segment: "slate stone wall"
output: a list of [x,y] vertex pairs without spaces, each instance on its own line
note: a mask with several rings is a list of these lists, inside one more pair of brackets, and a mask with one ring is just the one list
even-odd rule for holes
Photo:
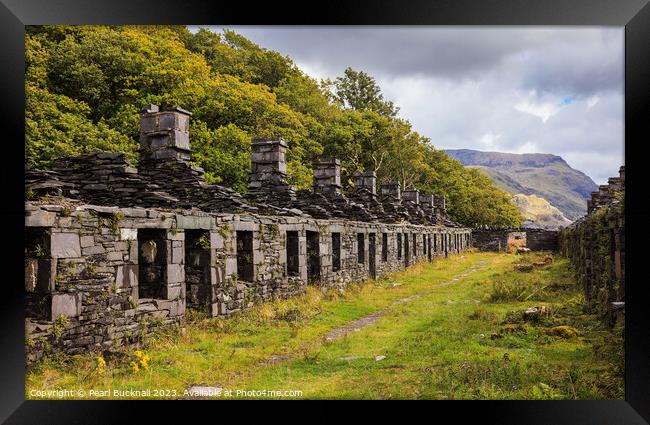
[[[342,291],[348,283],[381,276],[406,268],[405,257],[397,258],[397,234],[409,234],[410,264],[429,260],[428,249],[432,250],[431,259],[451,253],[461,252],[469,246],[469,229],[405,224],[389,224],[291,217],[208,213],[186,210],[104,207],[68,201],[63,205],[40,202],[28,202],[26,209],[26,226],[35,241],[26,253],[26,288],[29,304],[27,357],[30,362],[55,352],[72,354],[136,343],[149,335],[158,328],[183,324],[186,307],[225,317],[264,301],[303,294],[308,284]],[[253,235],[252,254],[253,280],[244,282],[237,274],[236,231],[250,231]],[[319,233],[320,280],[308,283],[306,231]],[[288,277],[286,271],[286,231],[297,231],[299,239],[299,277]],[[157,267],[163,267],[163,273],[153,273],[149,263],[141,264],[143,246],[150,244],[149,239],[156,239]],[[341,233],[341,268],[337,272],[332,269],[332,232]],[[152,273],[154,283],[158,279],[159,291],[146,291],[146,298],[138,285],[147,273]],[[374,273],[370,269],[370,234],[375,234]],[[363,234],[364,246],[363,263],[358,259],[358,234]],[[387,233],[387,259],[382,259],[382,233]],[[197,232],[203,232],[202,246],[197,246]],[[446,245],[425,242],[434,239],[448,241]],[[48,244],[43,250],[33,244]],[[415,250],[412,243],[413,234],[416,240]]]
[[601,186],[598,192],[594,192],[589,203],[588,214],[561,231],[559,237],[559,251],[570,260],[576,270],[576,274],[583,284],[585,296],[591,308],[598,312],[611,318],[614,313],[625,302],[625,225],[624,202],[624,167],[621,167],[619,178],[609,178],[610,185]]
[[495,252],[506,251],[507,247],[508,234],[510,233],[510,230],[506,230],[498,229],[494,230],[478,229],[473,229],[472,234],[472,246],[479,249],[481,251],[493,251]]
[[482,251],[502,252],[508,250],[508,240],[522,237],[526,239],[526,247],[533,251],[556,251],[558,248],[558,231],[542,229],[532,229],[522,228],[520,229],[473,229],[471,234],[472,240],[472,245]]
[[558,251],[558,239],[559,231],[556,231],[544,229],[525,229],[526,247],[534,251]]

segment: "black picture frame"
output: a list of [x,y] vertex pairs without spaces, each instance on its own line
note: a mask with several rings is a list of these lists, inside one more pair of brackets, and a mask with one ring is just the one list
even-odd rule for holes
[[[400,409],[404,414],[416,411],[443,422],[446,415],[457,422],[477,413],[482,423],[521,424],[643,424],[650,420],[650,310],[644,297],[644,242],[648,240],[650,211],[644,202],[648,197],[645,187],[643,144],[650,133],[650,120],[646,115],[650,98],[650,7],[647,0],[535,0],[375,1],[370,0],[329,3],[228,2],[159,0],[86,1],[82,0],[0,0],[0,118],[2,122],[2,200],[0,209],[4,242],[0,317],[0,381],[3,385],[0,401],[0,419],[9,424],[94,423],[128,423],[138,421],[153,422],[168,415],[170,409],[159,404],[143,406],[140,401],[25,401],[24,317],[22,284],[17,284],[24,272],[21,265],[24,222],[24,25],[47,24],[159,24],[210,25],[260,24],[341,25],[546,25],[625,26],[625,90],[626,224],[627,292],[625,346],[626,360],[625,401],[497,401],[441,403]],[[217,409],[212,404],[195,403],[191,406],[174,407],[188,419],[190,413],[203,413],[209,422],[248,417],[246,410],[233,406]],[[284,419],[291,412],[286,408],[274,408],[266,410],[270,417],[280,413]],[[328,415],[341,416],[340,409],[319,409],[319,418]],[[375,408],[363,412],[383,413],[384,407]],[[312,420],[313,414],[302,418]]]

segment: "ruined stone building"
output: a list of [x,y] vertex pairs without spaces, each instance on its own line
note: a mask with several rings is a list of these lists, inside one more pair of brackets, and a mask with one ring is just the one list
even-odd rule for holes
[[447,219],[444,197],[420,194],[415,190],[402,191],[399,182],[386,182],[378,187],[375,173],[356,173],[356,188],[350,193],[342,193],[339,160],[326,158],[314,164],[314,189],[298,192],[287,183],[286,156],[288,144],[282,140],[252,140],[252,170],[249,191],[244,194],[205,181],[202,169],[190,163],[189,125],[191,113],[178,108],[160,111],[156,105],[147,105],[141,116],[140,152],[137,168],[127,161],[125,154],[96,153],[58,159],[51,171],[26,170],[26,244],[25,248],[26,344],[28,362],[53,352],[78,353],[135,342],[162,326],[183,324],[187,308],[223,318],[262,301],[303,294],[309,284],[328,289],[342,289],[350,282],[377,278],[413,264],[464,250],[470,243],[470,230]]
[[624,309],[625,301],[625,221],[624,204],[625,182],[625,167],[621,165],[618,177],[608,178],[608,185],[600,185],[598,191],[592,192],[588,205],[588,214],[561,231],[559,235],[559,248],[562,254],[570,260],[584,289],[585,296],[590,307],[608,317],[612,324]]

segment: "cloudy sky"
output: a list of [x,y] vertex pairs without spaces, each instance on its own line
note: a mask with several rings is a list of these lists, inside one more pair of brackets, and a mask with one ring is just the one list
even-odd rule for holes
[[347,66],[367,72],[376,78],[386,98],[400,107],[400,115],[412,122],[418,132],[430,138],[435,147],[444,149],[459,148],[519,153],[550,153],[562,156],[571,166],[586,173],[599,184],[605,183],[608,177],[618,175],[618,167],[623,164],[624,72],[623,62],[624,28],[608,27],[424,27],[230,27],[260,45],[289,56],[307,73],[316,78],[334,78],[341,75]]

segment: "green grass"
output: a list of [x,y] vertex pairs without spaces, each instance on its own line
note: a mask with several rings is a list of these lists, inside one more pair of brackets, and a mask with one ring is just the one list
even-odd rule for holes
[[[204,385],[236,390],[299,390],[303,398],[406,399],[599,399],[623,398],[623,348],[622,329],[608,330],[594,316],[583,312],[583,298],[565,260],[556,257],[551,265],[536,267],[527,273],[514,270],[515,264],[539,262],[544,255],[521,255],[468,253],[420,265],[381,280],[352,286],[344,295],[326,294],[312,289],[303,297],[264,304],[228,320],[193,317],[183,334],[177,330],[159,334],[143,351],[151,358],[148,369],[134,373],[130,364],[135,358],[131,352],[118,360],[108,359],[103,374],[97,370],[97,355],[61,357],[44,361],[27,374],[27,398],[32,390],[68,388],[94,389],[128,389],[157,388],[174,390],[179,398],[190,385]],[[377,322],[334,341],[326,341],[324,336],[333,329],[383,309],[387,311]],[[521,312],[533,306],[547,306],[552,314],[535,322],[525,321]],[[407,303],[393,303],[416,294],[420,295]],[[400,282],[400,286],[388,288],[389,282]],[[387,356],[383,361],[374,361],[378,355]],[[475,267],[475,273],[459,277]]]

